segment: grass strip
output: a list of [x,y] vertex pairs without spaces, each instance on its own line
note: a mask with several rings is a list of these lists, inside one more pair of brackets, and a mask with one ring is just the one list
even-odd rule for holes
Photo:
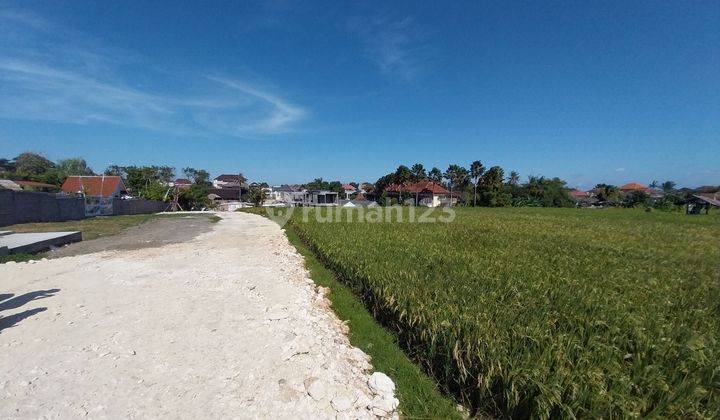
[[341,320],[349,322],[349,338],[352,345],[359,348],[372,357],[373,368],[390,376],[396,384],[396,395],[400,401],[400,408],[403,418],[421,419],[426,418],[462,418],[453,399],[441,393],[435,382],[431,379],[415,364],[407,356],[398,345],[394,335],[378,324],[362,303],[347,286],[337,280],[336,276],[321,263],[310,249],[301,239],[293,227],[288,224],[284,228],[289,241],[305,259],[305,265],[315,283],[331,290],[327,296],[331,302],[331,307]]

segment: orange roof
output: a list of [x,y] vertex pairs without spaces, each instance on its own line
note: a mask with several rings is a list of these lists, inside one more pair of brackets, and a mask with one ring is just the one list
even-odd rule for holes
[[572,197],[577,198],[583,198],[588,196],[588,193],[584,191],[577,189],[574,190],[570,192],[570,194]]
[[88,196],[94,196],[111,197],[119,194],[126,189],[120,176],[68,176],[60,189],[68,194],[75,194],[79,192],[83,192]]
[[648,187],[640,183],[632,182],[624,185],[619,188],[622,191],[644,190],[646,190],[647,188]]
[[350,190],[355,191],[356,189],[357,188],[350,184],[343,184],[342,186],[343,190]]
[[399,192],[401,189],[403,192],[414,193],[449,194],[449,191],[439,184],[431,181],[423,181],[415,183],[407,183],[401,186],[397,184],[392,184],[386,187],[386,191],[393,192]]

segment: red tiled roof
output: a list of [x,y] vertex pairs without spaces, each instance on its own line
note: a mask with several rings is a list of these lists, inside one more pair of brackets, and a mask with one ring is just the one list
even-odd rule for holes
[[215,180],[223,182],[232,182],[236,183],[239,182],[239,178],[238,174],[222,174],[215,178]]
[[446,194],[451,193],[442,186],[437,183],[430,181],[420,181],[422,182],[411,183],[407,183],[401,186],[397,184],[392,184],[386,187],[386,191],[391,192],[399,192],[401,189],[403,192],[414,193],[412,194],[419,193]]
[[621,191],[646,190],[648,187],[642,184],[634,182],[632,182],[624,185],[619,188]]
[[571,197],[578,198],[583,198],[588,196],[588,193],[584,191],[577,189],[574,190],[570,192]]
[[356,189],[357,188],[350,184],[343,184],[342,186],[343,190],[350,190],[355,191]]
[[74,194],[79,192],[83,192],[88,196],[94,196],[111,197],[125,190],[125,187],[120,176],[68,176],[60,189],[68,194]]
[[180,178],[179,178],[174,181],[174,183],[177,185],[188,185],[193,183],[188,179]]

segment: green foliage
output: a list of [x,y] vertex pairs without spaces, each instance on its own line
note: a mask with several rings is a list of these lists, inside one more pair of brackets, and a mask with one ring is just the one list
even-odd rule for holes
[[623,198],[622,203],[623,206],[628,208],[640,206],[650,206],[649,195],[644,191],[637,190],[629,193]]
[[326,190],[341,193],[343,190],[341,181],[335,181],[329,182],[325,181],[321,178],[316,178],[311,182],[304,185],[305,188],[309,190]]
[[428,178],[429,180],[434,182],[439,183],[442,181],[442,172],[439,168],[435,167],[433,167],[428,173]]
[[447,184],[450,190],[458,190],[464,187],[469,181],[469,174],[468,170],[460,166],[455,164],[451,164],[443,175],[443,177],[447,180]]
[[[184,175],[194,183],[198,185],[203,185],[207,186],[211,185],[210,180],[210,175],[207,171],[203,170],[198,170],[194,168],[187,167],[183,169]],[[240,173],[239,175],[241,184],[245,182],[246,180]]]
[[70,158],[68,159],[62,159],[57,162],[56,168],[62,179],[66,178],[68,176],[84,176],[95,175],[94,171],[89,167],[84,159],[80,158]]
[[674,191],[676,186],[676,183],[673,181],[668,181],[670,180],[663,182],[661,186],[662,190],[666,193],[670,193]]
[[22,177],[27,177],[40,176],[44,174],[55,167],[55,164],[51,161],[39,154],[30,152],[26,152],[19,155],[14,159],[16,174]]
[[40,253],[40,254],[16,253],[0,256],[0,264],[11,262],[25,262],[39,259],[44,257],[44,254]]
[[602,183],[596,185],[595,188],[597,192],[597,199],[601,202],[605,202],[614,203],[618,201],[620,197],[618,187],[611,185]]
[[197,210],[202,210],[210,207],[211,203],[210,199],[208,198],[209,188],[207,185],[194,183],[189,188],[182,189],[181,192],[180,198],[182,209]]
[[564,181],[556,177],[551,179],[543,177],[530,176],[528,183],[519,188],[514,188],[514,198],[526,200],[530,205],[544,207],[574,207],[574,202],[569,195],[566,184]]
[[365,302],[380,321],[395,332],[401,345],[445,387],[481,416],[554,418],[561,417],[600,418],[654,417],[659,418],[717,418],[720,413],[720,318],[717,313],[720,294],[717,265],[720,255],[716,234],[720,226],[720,218],[692,218],[673,213],[615,209],[596,211],[573,209],[458,209],[455,221],[449,224],[407,223],[318,223],[312,213],[307,223],[296,213],[289,223],[308,244]]
[[266,197],[265,191],[259,187],[251,187],[249,194],[249,199],[255,207],[261,206],[264,201]]
[[499,207],[509,205],[511,201],[511,196],[504,189],[504,172],[502,168],[498,166],[493,166],[484,173],[480,179],[479,198],[479,202],[482,206],[491,207]]
[[106,174],[111,173],[121,176],[123,176],[125,185],[129,192],[136,196],[149,199],[162,199],[167,191],[167,185],[174,179],[174,171],[171,167],[163,166],[131,166],[123,167],[111,166],[106,170]]
[[410,169],[411,175],[413,182],[417,182],[423,180],[427,178],[427,174],[425,169],[423,165],[419,163],[415,163]]

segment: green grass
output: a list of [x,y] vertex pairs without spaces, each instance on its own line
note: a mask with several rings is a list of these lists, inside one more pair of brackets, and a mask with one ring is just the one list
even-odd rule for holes
[[27,223],[8,226],[1,228],[4,230],[8,230],[19,233],[24,232],[43,232],[66,231],[81,231],[83,236],[84,241],[96,239],[101,237],[114,235],[130,227],[139,225],[148,221],[156,217],[167,217],[151,214],[144,214],[140,215],[103,216],[87,219],[72,221],[37,223]]
[[0,256],[0,264],[12,261],[15,262],[23,262],[40,259],[44,257],[44,254],[36,254],[19,253],[15,254],[11,254],[3,256]]
[[[393,334],[378,324],[364,306],[362,301],[344,284],[334,276],[302,241],[292,226],[286,225],[285,231],[290,241],[304,258],[306,267],[315,283],[331,290],[327,296],[331,303],[331,307],[340,319],[348,322],[350,343],[371,356],[374,369],[390,376],[396,384],[396,395],[400,401],[400,409],[404,418],[415,419],[445,418],[450,419],[461,417],[452,398],[442,394],[438,389],[437,384],[422,371],[399,347]],[[261,209],[242,209],[255,214],[265,215],[265,211]]]
[[451,223],[319,223],[312,215],[306,223],[297,211],[290,222],[297,234],[366,305],[380,322],[392,330],[407,353],[477,415],[520,417],[658,417],[717,418],[720,414],[720,282],[718,278],[720,217],[614,209],[607,210],[504,208],[500,209],[457,209],[457,218]]

